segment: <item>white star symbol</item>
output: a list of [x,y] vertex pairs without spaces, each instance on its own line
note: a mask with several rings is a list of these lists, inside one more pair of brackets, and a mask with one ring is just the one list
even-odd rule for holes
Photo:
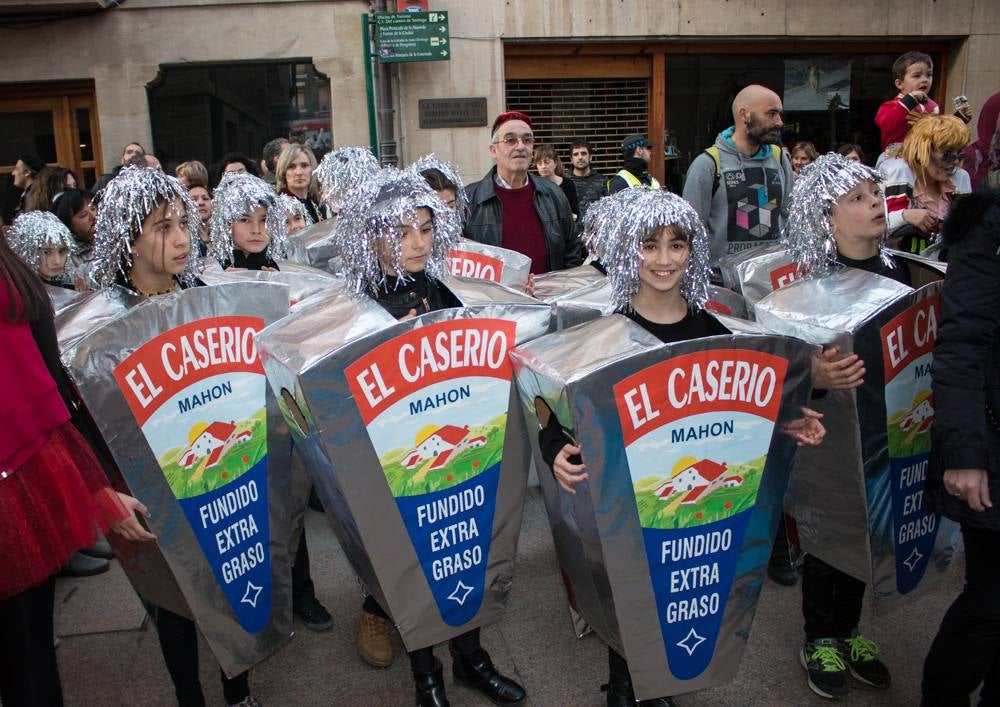
[[916,547],[914,547],[908,558],[902,563],[912,572],[914,570],[917,564],[924,556],[920,553],[919,553]]
[[697,634],[694,628],[692,627],[687,635],[683,640],[678,642],[676,645],[683,648],[688,652],[689,656],[693,655],[693,653],[698,647],[702,643],[707,639]]
[[463,605],[468,596],[473,590],[475,588],[465,585],[460,579],[454,590],[447,598],[451,600],[456,601],[459,605]]
[[249,604],[254,608],[256,608],[256,603],[263,588],[255,585],[248,580],[246,590],[244,595],[240,602]]

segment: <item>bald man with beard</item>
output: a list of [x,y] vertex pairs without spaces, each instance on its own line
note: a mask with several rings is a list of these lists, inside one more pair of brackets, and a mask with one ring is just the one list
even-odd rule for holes
[[734,125],[719,133],[714,145],[696,158],[688,170],[683,195],[705,221],[711,243],[711,265],[717,279],[720,257],[775,242],[779,239],[782,221],[787,213],[786,198],[792,186],[792,168],[780,147],[780,133],[782,126],[782,102],[777,94],[764,86],[750,85],[741,90],[734,99],[732,109]]

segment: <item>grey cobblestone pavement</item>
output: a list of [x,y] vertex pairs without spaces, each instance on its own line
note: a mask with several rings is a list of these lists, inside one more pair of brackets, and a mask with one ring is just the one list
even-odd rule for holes
[[[536,488],[527,497],[513,592],[504,620],[483,630],[483,643],[500,669],[516,676],[526,686],[531,705],[599,707],[605,703],[599,686],[607,680],[607,657],[603,643],[593,635],[580,639],[573,637],[543,503]],[[325,518],[311,510],[307,521],[313,574],[318,596],[335,618],[333,630],[312,634],[297,622],[293,640],[252,672],[253,694],[267,707],[345,706],[373,707],[413,704],[408,663],[396,638],[399,657],[391,668],[380,670],[368,667],[357,657],[354,646],[356,614],[360,604],[359,588]],[[156,636],[124,574],[115,563],[111,572],[94,578],[59,581],[56,602],[57,631],[62,638],[58,653],[66,704],[73,707],[122,705],[167,706],[175,704],[170,681],[160,654]],[[752,633],[737,678],[728,685],[679,697],[679,705],[817,705],[827,703],[810,693],[797,658],[802,638],[799,588],[781,587],[767,580]],[[941,618],[961,587],[962,552],[945,583],[934,592],[888,616],[863,618],[864,633],[878,643],[893,674],[893,686],[886,691],[854,688],[844,705],[918,705],[920,667]],[[203,642],[200,651],[202,685],[209,705],[223,705],[218,669]],[[452,684],[446,647],[436,649],[445,664],[450,702],[456,706],[489,704],[483,697]]]

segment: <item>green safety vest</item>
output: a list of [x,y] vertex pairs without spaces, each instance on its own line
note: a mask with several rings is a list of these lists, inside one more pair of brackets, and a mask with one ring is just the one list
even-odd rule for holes
[[615,175],[622,178],[627,183],[629,187],[639,187],[651,189],[659,189],[660,185],[656,178],[651,176],[651,182],[648,186],[644,184],[630,172],[628,170],[622,169]]

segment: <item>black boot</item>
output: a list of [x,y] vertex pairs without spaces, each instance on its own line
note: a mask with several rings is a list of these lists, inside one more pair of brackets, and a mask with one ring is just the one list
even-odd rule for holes
[[456,684],[476,690],[498,705],[519,705],[527,698],[524,688],[512,679],[499,673],[485,650],[479,649],[478,655],[462,655],[450,647],[453,663],[453,676]]
[[602,684],[601,689],[607,692],[607,707],[677,707],[677,703],[670,697],[662,697],[649,700],[637,701],[634,694],[631,682]]
[[446,696],[443,678],[443,665],[435,658],[433,672],[426,673],[413,672],[416,691],[416,707],[449,707],[450,704]]
[[637,703],[630,680],[621,681],[620,679],[608,683],[601,686],[601,690],[607,692],[607,707],[636,707]]

